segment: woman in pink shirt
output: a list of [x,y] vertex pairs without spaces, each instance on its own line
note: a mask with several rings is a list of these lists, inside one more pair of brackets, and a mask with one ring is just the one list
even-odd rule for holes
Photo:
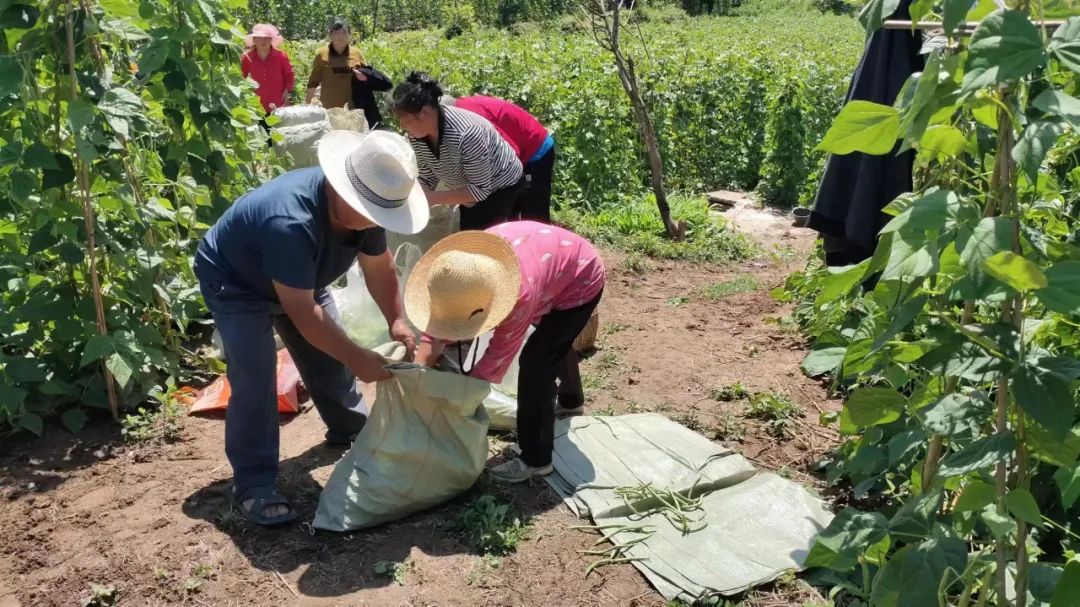
[[289,105],[289,95],[294,86],[294,70],[288,57],[280,48],[283,42],[283,38],[275,26],[268,24],[256,24],[245,40],[248,50],[241,57],[241,71],[245,77],[250,76],[258,85],[256,92],[266,113],[270,114],[275,108]]
[[405,308],[410,321],[424,333],[416,357],[418,363],[433,367],[447,342],[472,340],[493,328],[494,334],[483,357],[473,367],[470,375],[496,384],[501,381],[523,341],[530,325],[537,327],[521,350],[518,384],[517,434],[522,456],[492,469],[493,478],[509,483],[551,473],[555,415],[556,379],[560,379],[558,406],[565,414],[581,413],[584,403],[577,356],[571,347],[600,301],[605,281],[605,269],[598,253],[588,241],[564,229],[532,221],[501,223],[484,231],[465,231],[447,237],[432,247],[416,265],[405,288]]

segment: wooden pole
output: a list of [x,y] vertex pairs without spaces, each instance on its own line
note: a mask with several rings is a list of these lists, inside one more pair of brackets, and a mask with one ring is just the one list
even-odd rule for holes
[[[100,283],[98,276],[95,235],[95,221],[90,184],[89,170],[85,161],[76,154],[78,165],[78,184],[83,204],[84,221],[87,238],[87,256],[92,294],[95,310],[98,333],[106,338],[108,334]],[[71,83],[71,101],[78,100],[78,87],[75,66],[76,61],[72,19],[73,3],[69,0],[66,18],[66,32],[67,50]],[[104,360],[99,363],[106,383],[110,411],[115,419],[119,420],[119,403],[112,375]]]

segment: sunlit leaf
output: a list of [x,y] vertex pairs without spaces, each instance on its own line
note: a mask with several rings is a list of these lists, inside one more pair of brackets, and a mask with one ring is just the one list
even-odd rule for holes
[[856,151],[874,155],[886,154],[894,147],[899,134],[899,116],[895,108],[861,100],[854,100],[845,105],[816,149],[836,154],[843,155]]
[[1080,17],[1072,17],[1062,26],[1057,29],[1050,40],[1049,50],[1051,55],[1066,67],[1076,72],[1080,72]]
[[921,163],[928,163],[934,160],[942,162],[960,155],[965,149],[967,142],[966,138],[960,130],[952,126],[936,125],[927,128],[919,143],[917,157]]
[[1039,31],[1023,12],[1009,9],[996,11],[983,19],[971,37],[962,90],[967,93],[998,83],[1026,76],[1044,64],[1046,56]]
[[947,571],[963,572],[967,562],[967,544],[958,538],[933,538],[917,544],[904,546],[890,558],[874,579],[870,603],[876,607],[924,607],[937,604],[938,590]]
[[899,393],[891,388],[877,387],[863,387],[855,390],[848,398],[844,406],[848,410],[852,421],[862,427],[866,427],[888,423],[899,419],[907,400]]
[[1009,512],[1019,519],[1035,526],[1041,526],[1042,522],[1039,507],[1031,493],[1025,489],[1021,488],[1017,488],[1010,491],[1004,498],[1005,504]]
[[1024,130],[1012,150],[1012,157],[1027,176],[1030,183],[1037,183],[1039,171],[1047,154],[1064,130],[1062,126],[1056,122],[1040,121],[1029,124]]
[[986,259],[981,266],[989,274],[998,280],[1021,292],[1045,288],[1047,284],[1047,278],[1036,264],[1010,251],[1002,251]]

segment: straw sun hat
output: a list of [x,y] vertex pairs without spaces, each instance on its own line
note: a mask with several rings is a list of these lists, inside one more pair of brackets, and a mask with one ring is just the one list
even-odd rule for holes
[[415,265],[405,288],[405,310],[410,321],[421,331],[442,340],[458,341],[472,339],[496,327],[511,313],[517,303],[520,287],[520,265],[511,245],[499,236],[480,231],[463,231],[445,238],[432,247]]
[[326,178],[337,193],[355,210],[376,224],[394,233],[416,234],[425,227],[429,219],[430,209],[418,177],[415,154],[407,141],[400,135],[385,131],[373,131],[365,134],[347,130],[334,130],[324,135],[318,144],[318,159]]
[[254,46],[254,38],[259,37],[271,38],[271,42],[272,48],[279,49],[282,47],[284,40],[277,27],[271,24],[261,23],[254,25],[251,31],[244,37],[245,46],[250,48]]

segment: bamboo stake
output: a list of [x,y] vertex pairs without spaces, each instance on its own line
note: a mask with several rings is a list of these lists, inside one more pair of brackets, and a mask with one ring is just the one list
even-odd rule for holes
[[[98,331],[101,336],[108,337],[108,331],[105,317],[102,293],[98,275],[95,234],[95,221],[90,184],[89,170],[86,162],[76,154],[78,165],[78,186],[82,198],[85,229],[87,236],[87,254],[91,287]],[[72,14],[74,9],[73,2],[69,0],[65,23],[69,72],[71,80],[71,101],[78,100],[78,87],[75,66],[76,62]],[[109,407],[114,419],[119,420],[119,403],[111,372],[103,359],[100,363],[107,390]]]

